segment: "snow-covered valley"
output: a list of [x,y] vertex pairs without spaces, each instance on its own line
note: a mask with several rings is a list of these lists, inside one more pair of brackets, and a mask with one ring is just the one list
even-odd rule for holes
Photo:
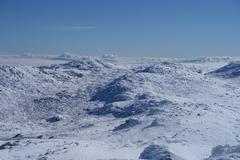
[[[0,69],[0,160],[92,160],[99,159],[103,160],[113,159],[120,160],[131,159],[168,160],[235,160],[240,159],[240,69],[240,58],[218,57],[208,58],[210,57],[179,59],[147,58],[132,58],[108,56],[101,57],[69,57],[63,61],[58,58],[46,58],[47,63],[32,65],[2,63]],[[33,56],[29,61],[36,60]],[[41,58],[41,62],[46,61]]]

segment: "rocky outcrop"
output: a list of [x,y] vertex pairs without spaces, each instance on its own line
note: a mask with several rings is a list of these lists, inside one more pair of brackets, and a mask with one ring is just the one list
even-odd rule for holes
[[139,159],[146,160],[183,160],[183,159],[174,154],[169,151],[167,147],[153,144],[150,145],[144,149],[144,151],[140,154]]
[[239,160],[240,158],[240,145],[233,146],[227,145],[221,146],[223,145],[218,145],[220,146],[217,146],[212,149],[210,157],[204,160]]

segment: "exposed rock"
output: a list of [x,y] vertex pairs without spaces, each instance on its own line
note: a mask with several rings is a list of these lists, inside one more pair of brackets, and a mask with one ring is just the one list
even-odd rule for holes
[[25,137],[21,134],[17,134],[11,138],[9,139],[14,140],[19,140],[24,138]]
[[46,156],[42,156],[37,159],[38,160],[47,160],[47,157]]
[[42,139],[43,137],[43,135],[40,135],[35,138],[39,139]]
[[126,85],[128,84],[123,82],[127,81],[127,76],[123,76],[114,80],[108,84],[103,88],[99,88],[96,93],[92,96],[91,101],[99,101],[107,103],[117,102],[119,101],[123,101],[131,99],[129,96],[127,96],[126,92],[130,91],[130,86]]
[[17,145],[17,143],[16,142],[12,143],[11,142],[7,142],[1,145],[0,146],[0,150],[7,149],[11,149],[12,147]]
[[227,145],[221,146],[223,145],[218,145],[220,146],[217,146],[212,149],[210,157],[204,160],[239,160],[240,158],[240,145],[233,146]]
[[183,160],[183,159],[170,152],[167,148],[168,147],[152,144],[150,145],[144,149],[144,150],[140,155],[139,159],[150,160]]
[[61,120],[61,118],[57,116],[53,116],[55,117],[51,117],[45,120],[48,122],[51,123],[57,122]]

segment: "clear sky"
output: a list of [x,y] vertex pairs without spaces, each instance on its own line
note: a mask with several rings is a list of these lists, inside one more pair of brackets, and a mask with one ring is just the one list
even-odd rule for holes
[[240,56],[240,1],[236,0],[0,0],[0,54],[21,54],[25,53],[40,54],[61,54],[66,52],[87,55],[116,54],[122,56],[163,56],[167,57],[200,56]]

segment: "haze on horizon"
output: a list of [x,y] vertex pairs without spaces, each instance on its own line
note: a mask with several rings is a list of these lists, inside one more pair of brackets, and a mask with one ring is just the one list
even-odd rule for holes
[[0,55],[13,54],[23,54],[27,53],[38,54],[59,54],[67,52],[83,55],[91,55],[114,54],[122,56],[161,56],[165,57],[208,56],[240,56],[240,20],[240,2],[236,0],[135,0],[50,0],[10,0],[0,0]]

